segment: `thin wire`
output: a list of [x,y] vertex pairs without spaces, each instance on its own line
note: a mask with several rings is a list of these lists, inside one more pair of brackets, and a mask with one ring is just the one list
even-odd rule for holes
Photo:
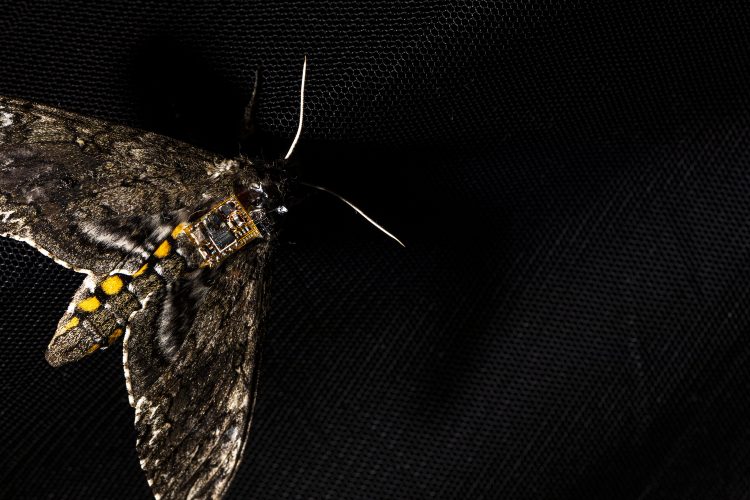
[[347,204],[361,216],[382,232],[394,240],[403,247],[405,248],[405,244],[395,236],[375,221],[352,203],[336,193],[324,187],[304,182],[300,182],[300,184],[331,194]]
[[306,76],[306,56],[305,54],[303,65],[301,85],[300,94],[300,105],[299,122],[297,131],[293,141],[284,159],[284,160],[288,160],[292,154],[296,145],[301,134],[303,123],[304,99],[304,92]]

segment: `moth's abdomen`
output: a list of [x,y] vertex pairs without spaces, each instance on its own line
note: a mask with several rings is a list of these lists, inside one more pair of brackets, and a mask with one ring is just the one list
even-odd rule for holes
[[46,358],[51,365],[57,366],[80,359],[112,344],[123,335],[132,315],[143,307],[152,294],[158,292],[177,280],[185,271],[187,267],[186,259],[176,251],[178,237],[185,238],[180,235],[185,225],[178,225],[166,239],[159,243],[155,249],[138,270],[131,274],[115,272],[101,279],[93,286],[85,284],[78,290],[67,312],[60,321],[56,332],[48,347]]

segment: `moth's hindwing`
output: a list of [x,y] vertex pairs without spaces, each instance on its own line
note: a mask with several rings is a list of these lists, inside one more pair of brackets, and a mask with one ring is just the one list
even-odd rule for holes
[[[155,494],[163,498],[214,498],[222,495],[234,474],[245,443],[254,399],[255,358],[263,310],[265,266],[271,244],[266,238],[228,258],[216,269],[190,269],[165,279],[165,269],[159,269],[161,284],[144,293],[133,291],[137,304],[124,292],[150,255],[164,253],[160,242],[197,207],[203,207],[232,194],[233,185],[263,183],[249,164],[239,168],[239,160],[225,160],[179,141],[36,104],[0,97],[0,235],[25,241],[63,265],[88,274],[57,331],[63,336],[77,329],[73,317],[82,310],[91,329],[111,329],[115,338],[121,334],[106,314],[96,315],[103,308],[133,312],[127,320],[123,356],[131,403],[135,408],[140,461]],[[101,301],[88,301],[96,292]]]

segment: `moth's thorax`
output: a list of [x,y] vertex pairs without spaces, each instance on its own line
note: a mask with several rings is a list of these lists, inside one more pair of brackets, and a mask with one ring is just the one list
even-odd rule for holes
[[263,210],[259,208],[254,209],[246,207],[237,196],[233,194],[215,205],[205,214],[196,221],[184,225],[184,231],[188,238],[189,243],[195,246],[202,260],[200,267],[216,267],[227,257],[240,250],[246,245],[257,239],[270,236],[270,227],[265,221],[265,215]]

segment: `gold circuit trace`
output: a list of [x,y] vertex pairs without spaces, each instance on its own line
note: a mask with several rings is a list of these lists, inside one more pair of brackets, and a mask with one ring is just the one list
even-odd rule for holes
[[232,195],[214,206],[210,210],[194,223],[185,226],[184,231],[197,248],[203,260],[200,267],[214,267],[227,257],[240,249],[253,240],[262,237],[248,210],[244,207],[236,196]]

